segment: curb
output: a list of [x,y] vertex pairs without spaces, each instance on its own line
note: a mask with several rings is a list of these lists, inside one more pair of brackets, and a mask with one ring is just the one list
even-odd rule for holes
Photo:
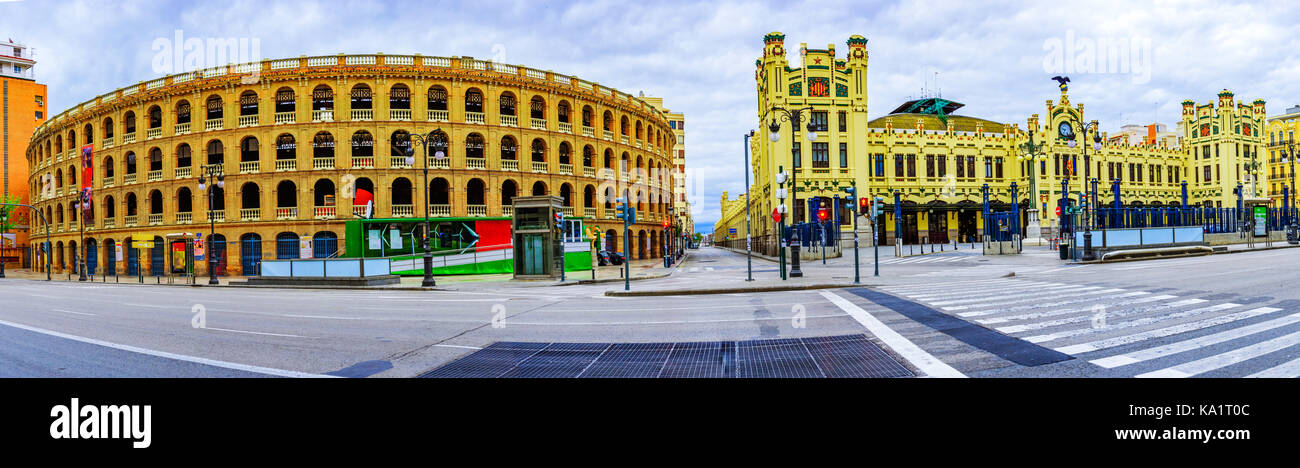
[[718,288],[679,290],[620,291],[606,291],[604,295],[614,297],[653,296],[700,295],[742,293],[773,292],[824,289],[835,289],[861,287],[874,287],[873,285],[861,284],[827,283],[825,284],[815,284],[780,286],[758,286],[752,287]]
[[1100,260],[1088,261],[1070,262],[1070,264],[1084,265],[1093,264],[1109,264],[1175,258],[1182,258],[1202,256],[1229,254],[1264,251],[1296,248],[1300,248],[1300,245],[1280,245],[1282,246],[1264,247],[1249,249],[1226,250],[1220,251],[1216,250],[1208,253],[1194,253],[1164,256],[1145,258],[1139,258],[1105,261]]

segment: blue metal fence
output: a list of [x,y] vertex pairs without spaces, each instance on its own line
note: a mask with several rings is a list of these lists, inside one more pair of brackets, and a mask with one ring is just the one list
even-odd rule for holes
[[[1100,229],[1160,227],[1187,226],[1202,226],[1205,233],[1227,233],[1238,232],[1241,227],[1242,212],[1234,207],[1147,207],[1115,208],[1097,208],[1093,227]],[[1297,216],[1297,209],[1284,210],[1280,208],[1267,208],[1267,221],[1269,230],[1284,230],[1287,219]],[[1246,211],[1246,221],[1254,220],[1251,213]]]
[[815,222],[799,223],[791,226],[787,226],[785,230],[786,239],[789,240],[791,236],[797,229],[798,233],[800,246],[804,248],[819,247],[824,244],[828,246],[834,246],[840,235],[840,226],[831,220],[821,222]]
[[1021,234],[1021,223],[1019,212],[1012,211],[1010,212],[990,212],[986,214],[984,219],[985,235],[989,236],[990,240],[997,242],[1011,241],[1013,236]]

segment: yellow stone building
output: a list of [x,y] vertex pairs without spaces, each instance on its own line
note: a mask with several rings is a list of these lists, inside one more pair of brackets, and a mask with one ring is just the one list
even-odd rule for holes
[[663,106],[663,98],[648,97],[643,100],[659,109],[669,121],[669,126],[676,137],[672,152],[672,156],[674,168],[673,185],[673,214],[676,219],[676,224],[681,227],[683,233],[689,236],[694,233],[693,217],[691,213],[691,205],[687,197],[686,176],[686,162],[685,115],[680,112],[674,112]]
[[1294,207],[1298,198],[1295,193],[1295,188],[1292,184],[1292,174],[1294,170],[1294,164],[1291,160],[1297,150],[1294,145],[1296,133],[1300,126],[1300,106],[1294,106],[1281,115],[1268,118],[1267,130],[1268,138],[1268,154],[1267,165],[1268,195],[1274,202],[1274,206],[1283,206],[1283,187],[1288,187],[1289,204]]
[[[342,247],[343,221],[364,215],[365,206],[354,206],[354,195],[363,189],[373,194],[375,218],[423,218],[426,192],[432,217],[510,217],[513,196],[552,195],[563,197],[566,217],[582,217],[607,235],[603,247],[623,250],[623,222],[614,218],[613,198],[627,193],[638,207],[639,223],[632,228],[633,258],[658,257],[662,226],[670,202],[675,134],[663,112],[640,99],[608,87],[555,72],[461,57],[341,55],[261,61],[182,73],[112,91],[55,116],[34,132],[26,156],[33,171],[28,183],[36,205],[50,219],[54,248],[51,257],[55,271],[69,268],[80,251],[99,269],[126,273],[126,265],[107,254],[131,240],[155,240],[171,232],[208,232],[207,191],[212,192],[217,268],[233,274],[248,273],[257,258],[276,258],[281,239],[311,239]],[[80,147],[94,146],[93,206],[86,214],[84,243],[76,205],[81,171]],[[413,135],[433,135],[428,161],[417,144],[414,164],[407,161]],[[210,170],[224,173],[224,188],[199,189],[198,178]],[[430,167],[427,188],[421,170]],[[145,273],[159,273],[146,261]]]
[[[844,58],[837,57],[834,44],[814,50],[801,43],[797,69],[787,63],[783,33],[766,34],[762,57],[756,61],[755,77],[759,111],[756,136],[751,139],[753,183],[749,197],[723,198],[721,218],[715,226],[715,240],[745,238],[744,202],[753,210],[752,235],[762,242],[758,250],[775,251],[776,224],[770,215],[779,204],[776,174],[783,170],[792,174],[794,187],[788,180],[787,223],[813,221],[812,208],[830,207],[844,194],[843,187],[856,186],[860,198],[881,197],[886,203],[877,234],[881,243],[893,243],[897,232],[905,243],[965,241],[976,238],[983,228],[981,213],[982,189],[987,184],[993,211],[1008,211],[1014,184],[1024,226],[1036,207],[1045,237],[1060,224],[1056,211],[1065,181],[1071,205],[1077,205],[1087,179],[1098,178],[1098,199],[1108,207],[1114,200],[1112,181],[1118,179],[1123,206],[1181,205],[1182,182],[1186,180],[1189,204],[1235,206],[1234,186],[1263,169],[1249,164],[1261,156],[1265,109],[1263,100],[1239,105],[1227,89],[1219,94],[1217,103],[1183,102],[1179,148],[1162,143],[1133,145],[1110,142],[1103,131],[1099,150],[1094,147],[1096,121],[1084,118],[1084,104],[1073,105],[1063,82],[1058,100],[1047,100],[1043,116],[1035,114],[1026,119],[1026,127],[952,113],[963,105],[943,98],[925,98],[906,102],[880,118],[868,119],[867,40],[861,36],[850,36]],[[772,108],[801,109],[802,128],[794,129],[783,113]],[[1024,147],[1031,138],[1042,147],[1033,158]],[[1074,148],[1061,136],[1065,125],[1076,138]],[[779,139],[769,138],[769,126],[775,121],[780,125]],[[851,224],[851,216],[845,211],[838,217],[843,225]],[[894,216],[895,195],[900,203],[901,218]]]

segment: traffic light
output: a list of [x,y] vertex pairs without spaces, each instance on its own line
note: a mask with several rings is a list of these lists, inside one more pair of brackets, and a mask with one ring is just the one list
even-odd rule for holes
[[620,197],[615,200],[617,204],[617,211],[616,218],[624,220],[625,224],[636,224],[636,209],[628,203],[625,198]]
[[872,215],[874,217],[880,216],[882,209],[882,205],[884,201],[883,197],[876,196],[874,200]]
[[855,203],[857,199],[855,195],[856,191],[855,187],[847,187],[843,189],[848,195],[845,197],[845,201],[848,206],[855,211],[857,211]]

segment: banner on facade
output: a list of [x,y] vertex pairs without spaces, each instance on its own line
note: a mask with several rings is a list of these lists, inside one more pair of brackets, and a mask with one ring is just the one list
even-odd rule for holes
[[300,258],[304,259],[308,259],[313,258],[313,252],[312,239],[305,236],[299,239],[300,243]]
[[82,169],[81,173],[80,186],[83,203],[80,206],[83,213],[89,212],[92,205],[92,183],[94,175],[93,166],[93,144],[87,144],[81,147],[81,155]]

